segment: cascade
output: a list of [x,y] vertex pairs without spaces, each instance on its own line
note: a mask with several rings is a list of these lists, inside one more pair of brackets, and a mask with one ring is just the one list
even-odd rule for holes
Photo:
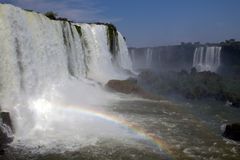
[[146,68],[151,68],[152,62],[153,50],[151,48],[147,48],[146,53]]
[[208,46],[206,47],[198,47],[195,49],[193,61],[193,68],[194,66],[197,70],[198,71],[209,71],[216,72],[221,63],[221,47],[217,46]]
[[[54,109],[45,98],[53,99],[53,96],[62,97],[55,91],[60,87],[63,93],[78,104],[87,105],[98,104],[106,100],[109,95],[99,84],[104,84],[111,79],[125,79],[129,77],[128,73],[132,71],[132,63],[127,48],[126,43],[122,35],[118,32],[114,40],[119,43],[111,43],[108,33],[108,24],[81,24],[62,21],[51,20],[44,15],[33,12],[26,11],[8,4],[0,4],[0,105],[3,111],[10,112],[12,117],[17,137],[26,138],[38,137],[39,132],[49,130],[48,135],[50,139],[52,135],[60,134],[59,129],[55,123],[62,119],[61,123],[68,127],[67,121],[71,122],[76,120],[69,119],[70,115],[65,117],[58,117],[66,113],[71,112],[63,109]],[[111,44],[120,46],[114,46],[114,48],[118,48],[117,53],[111,53]],[[66,91],[67,87],[72,89]],[[76,119],[80,115],[75,115]],[[32,139],[33,142],[38,139]],[[41,140],[48,138],[43,137]],[[81,131],[74,131],[78,133]],[[74,130],[73,128],[68,128]]]
[[137,58],[135,54],[135,50],[133,49],[129,49],[130,54],[131,58],[133,64],[137,63],[135,62]]

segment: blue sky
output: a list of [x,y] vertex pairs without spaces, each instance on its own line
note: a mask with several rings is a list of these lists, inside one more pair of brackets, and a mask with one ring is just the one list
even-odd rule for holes
[[204,42],[217,42],[232,38],[240,40],[240,0],[0,0],[0,2],[10,3],[21,7],[38,11],[43,12],[51,10],[57,12],[60,16],[67,17],[73,20],[83,22],[90,21],[88,22],[96,21],[111,22],[116,25],[121,32],[126,37],[129,46],[152,46],[177,44],[181,42],[193,42],[197,41]]

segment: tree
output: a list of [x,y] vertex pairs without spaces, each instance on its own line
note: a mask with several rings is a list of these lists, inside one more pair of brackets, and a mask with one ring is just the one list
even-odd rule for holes
[[56,20],[57,19],[56,16],[57,18],[57,13],[51,12],[53,11],[49,11],[44,14],[44,15],[48,17],[49,19]]
[[197,73],[197,69],[194,67],[192,68],[190,73],[192,74],[190,75],[195,75]]
[[236,41],[235,39],[230,39],[229,42],[232,43]]

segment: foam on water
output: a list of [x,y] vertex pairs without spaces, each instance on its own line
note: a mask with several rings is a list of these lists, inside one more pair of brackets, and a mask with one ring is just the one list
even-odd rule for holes
[[[17,122],[20,122],[16,125],[18,126],[15,140],[13,145],[18,146],[18,145],[32,148],[36,148],[41,145],[45,151],[56,149],[67,150],[75,150],[82,146],[93,145],[100,139],[105,138],[111,138],[120,139],[131,135],[126,128],[125,130],[122,126],[116,125],[110,122],[92,115],[86,114],[80,110],[89,110],[93,109],[102,112],[108,112],[104,106],[102,105],[110,99],[115,99],[110,94],[100,89],[96,89],[94,86],[88,85],[79,85],[79,81],[75,83],[57,87],[51,90],[47,94],[36,100],[29,100],[27,107],[22,108],[18,107],[15,108],[19,114]],[[25,117],[28,112],[27,118],[28,122],[25,122],[20,119]],[[84,89],[86,94],[81,94],[81,89]],[[83,102],[79,97],[86,98]],[[76,108],[67,107],[72,105],[76,106]],[[100,93],[105,96],[99,97]],[[91,98],[86,97],[91,94]],[[77,97],[76,93],[80,93]]]

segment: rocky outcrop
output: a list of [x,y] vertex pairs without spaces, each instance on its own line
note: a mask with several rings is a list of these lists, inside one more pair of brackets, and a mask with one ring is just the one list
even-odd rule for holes
[[7,146],[7,145],[13,141],[13,128],[12,123],[10,118],[10,114],[7,112],[0,112],[0,155],[4,154],[4,150]]
[[2,123],[8,125],[12,130],[13,128],[13,127],[9,112],[0,112],[0,116],[2,120]]
[[225,125],[224,129],[222,130],[224,130],[223,135],[225,138],[231,139],[236,141],[240,141],[240,123],[232,123],[234,124],[229,124]]
[[128,94],[133,94],[139,96],[143,98],[155,100],[159,100],[163,98],[160,97],[147,92],[139,86],[138,87],[137,81],[136,79],[130,78],[131,79],[123,80],[111,80],[105,85],[112,90],[123,93]]

